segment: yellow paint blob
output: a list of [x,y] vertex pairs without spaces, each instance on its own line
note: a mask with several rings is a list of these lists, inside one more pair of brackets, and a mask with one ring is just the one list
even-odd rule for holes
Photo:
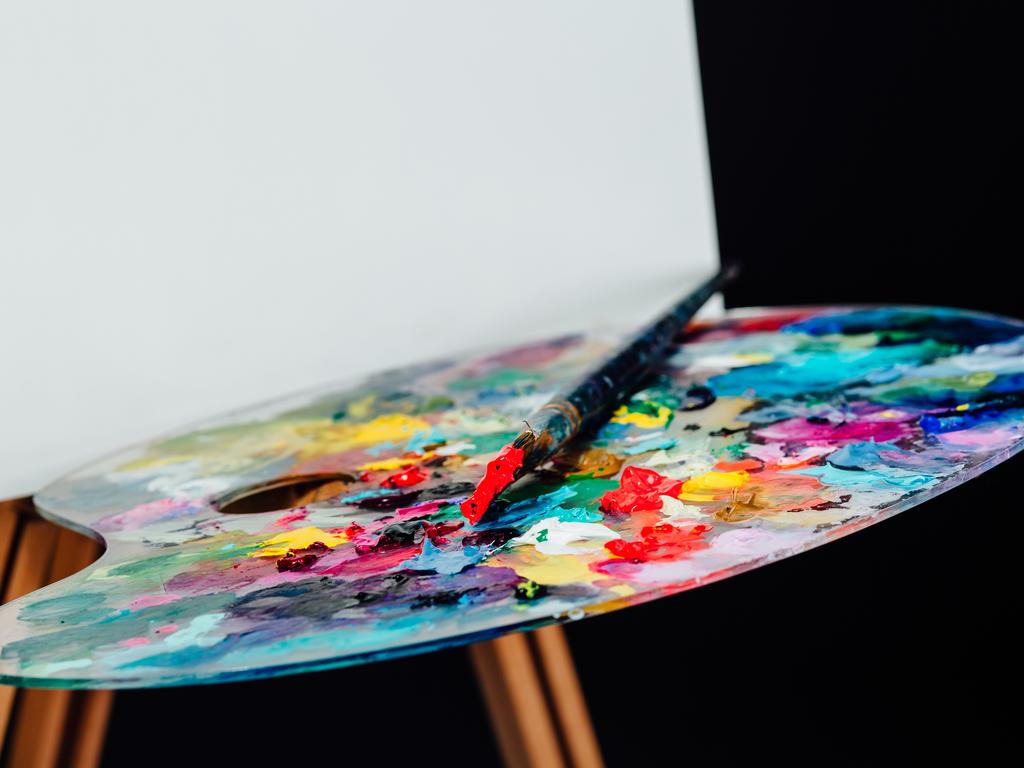
[[376,394],[370,393],[364,397],[350,403],[346,409],[347,417],[354,419],[364,419],[370,416],[372,412],[372,406],[376,399]]
[[[740,397],[724,396],[719,398],[708,407],[695,411],[686,412],[684,417],[687,424],[695,424],[702,429],[717,430],[723,427],[730,430],[742,429],[749,426],[749,422],[740,419],[741,414],[754,403],[752,399]],[[692,441],[692,437],[687,439]]]
[[194,454],[178,454],[180,455],[162,456],[157,456],[147,455],[118,466],[116,471],[127,472],[157,468],[194,460],[199,457]]
[[348,537],[344,534],[336,534],[327,532],[314,526],[307,526],[282,533],[260,543],[260,549],[249,553],[249,557],[280,557],[286,555],[289,550],[305,548],[316,542],[320,542],[328,547],[333,548],[348,541]]
[[735,357],[745,365],[752,365],[768,363],[772,362],[775,358],[772,354],[751,352],[752,353],[736,353]]
[[431,425],[423,419],[402,414],[384,414],[364,423],[336,423],[328,424],[318,423],[299,425],[295,428],[297,433],[308,440],[300,452],[303,457],[317,456],[338,453],[355,448],[386,442],[396,443],[409,440],[418,433],[430,430]]
[[428,452],[420,456],[414,457],[397,457],[370,462],[358,466],[357,468],[362,471],[369,471],[392,470],[412,466],[433,456],[435,452]]
[[694,476],[684,482],[678,497],[682,501],[705,502],[715,501],[719,493],[740,487],[746,483],[749,477],[749,473],[741,470],[726,472],[713,471]]
[[668,423],[672,415],[672,409],[659,405],[657,415],[630,411],[628,407],[624,405],[618,408],[610,420],[615,423],[633,425],[643,429],[649,429],[664,428]]
[[960,378],[964,384],[966,389],[980,388],[986,386],[997,378],[997,374],[991,371],[977,371]]
[[521,577],[543,585],[558,585],[591,582],[603,576],[589,569],[589,561],[598,562],[607,558],[607,553],[598,553],[591,557],[585,557],[578,555],[546,555],[537,551],[532,547],[520,547],[510,552],[501,552],[480,564],[490,567],[512,568]]

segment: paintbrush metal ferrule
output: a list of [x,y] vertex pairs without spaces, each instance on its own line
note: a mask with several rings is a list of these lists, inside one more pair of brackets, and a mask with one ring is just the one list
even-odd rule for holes
[[527,427],[487,465],[484,476],[470,497],[460,505],[463,515],[472,523],[476,523],[488,510],[495,497],[514,482],[546,461],[581,433],[606,421],[613,409],[632,393],[664,356],[673,341],[707,300],[735,276],[735,268],[720,271],[635,335],[593,370],[541,407],[525,420]]

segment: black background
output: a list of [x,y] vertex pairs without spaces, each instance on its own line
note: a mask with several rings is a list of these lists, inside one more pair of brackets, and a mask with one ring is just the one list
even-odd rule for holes
[[[1010,164],[1020,135],[1020,45],[1006,3],[762,3],[697,0],[696,13],[722,259],[743,264],[742,276],[726,295],[729,306],[845,302],[905,302],[959,306],[1022,316],[1015,271],[1019,253],[1017,167]],[[816,551],[693,592],[567,627],[608,765],[794,763],[877,765],[955,757],[982,763],[1017,745],[1019,573],[1016,569],[1024,510],[1015,482],[1024,467],[1017,459],[914,510]],[[452,650],[404,660],[256,683],[118,694],[105,759],[108,766],[197,761],[287,765],[320,762],[471,766],[499,763],[465,652]]]

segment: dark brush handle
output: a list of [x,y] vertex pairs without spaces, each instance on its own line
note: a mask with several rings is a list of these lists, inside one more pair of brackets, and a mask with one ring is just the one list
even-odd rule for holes
[[580,433],[607,419],[614,408],[627,398],[662,359],[671,343],[708,299],[735,276],[735,268],[727,268],[719,272],[638,333],[614,354],[571,386],[534,412],[527,420],[528,428],[519,433],[512,445],[524,451],[523,465],[516,473],[517,478],[544,462]]

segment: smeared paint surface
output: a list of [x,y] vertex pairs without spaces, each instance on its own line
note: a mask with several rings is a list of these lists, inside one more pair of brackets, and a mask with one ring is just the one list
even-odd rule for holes
[[[109,544],[101,560],[77,575],[0,608],[0,682],[69,687],[161,685],[241,679],[348,664],[477,639],[501,631],[599,613],[691,588],[816,546],[918,503],[1018,451],[1024,433],[1024,324],[950,309],[889,308],[739,312],[720,322],[697,325],[645,389],[626,402],[598,432],[502,493],[517,458],[502,452],[528,414],[607,351],[608,343],[574,337],[377,377],[352,390],[325,391],[252,410],[89,468],[48,488],[36,501],[52,516],[97,531]],[[282,477],[320,473],[348,476],[335,497],[266,513],[222,514],[218,499]],[[485,520],[462,514],[484,469],[493,481],[494,504]]]

